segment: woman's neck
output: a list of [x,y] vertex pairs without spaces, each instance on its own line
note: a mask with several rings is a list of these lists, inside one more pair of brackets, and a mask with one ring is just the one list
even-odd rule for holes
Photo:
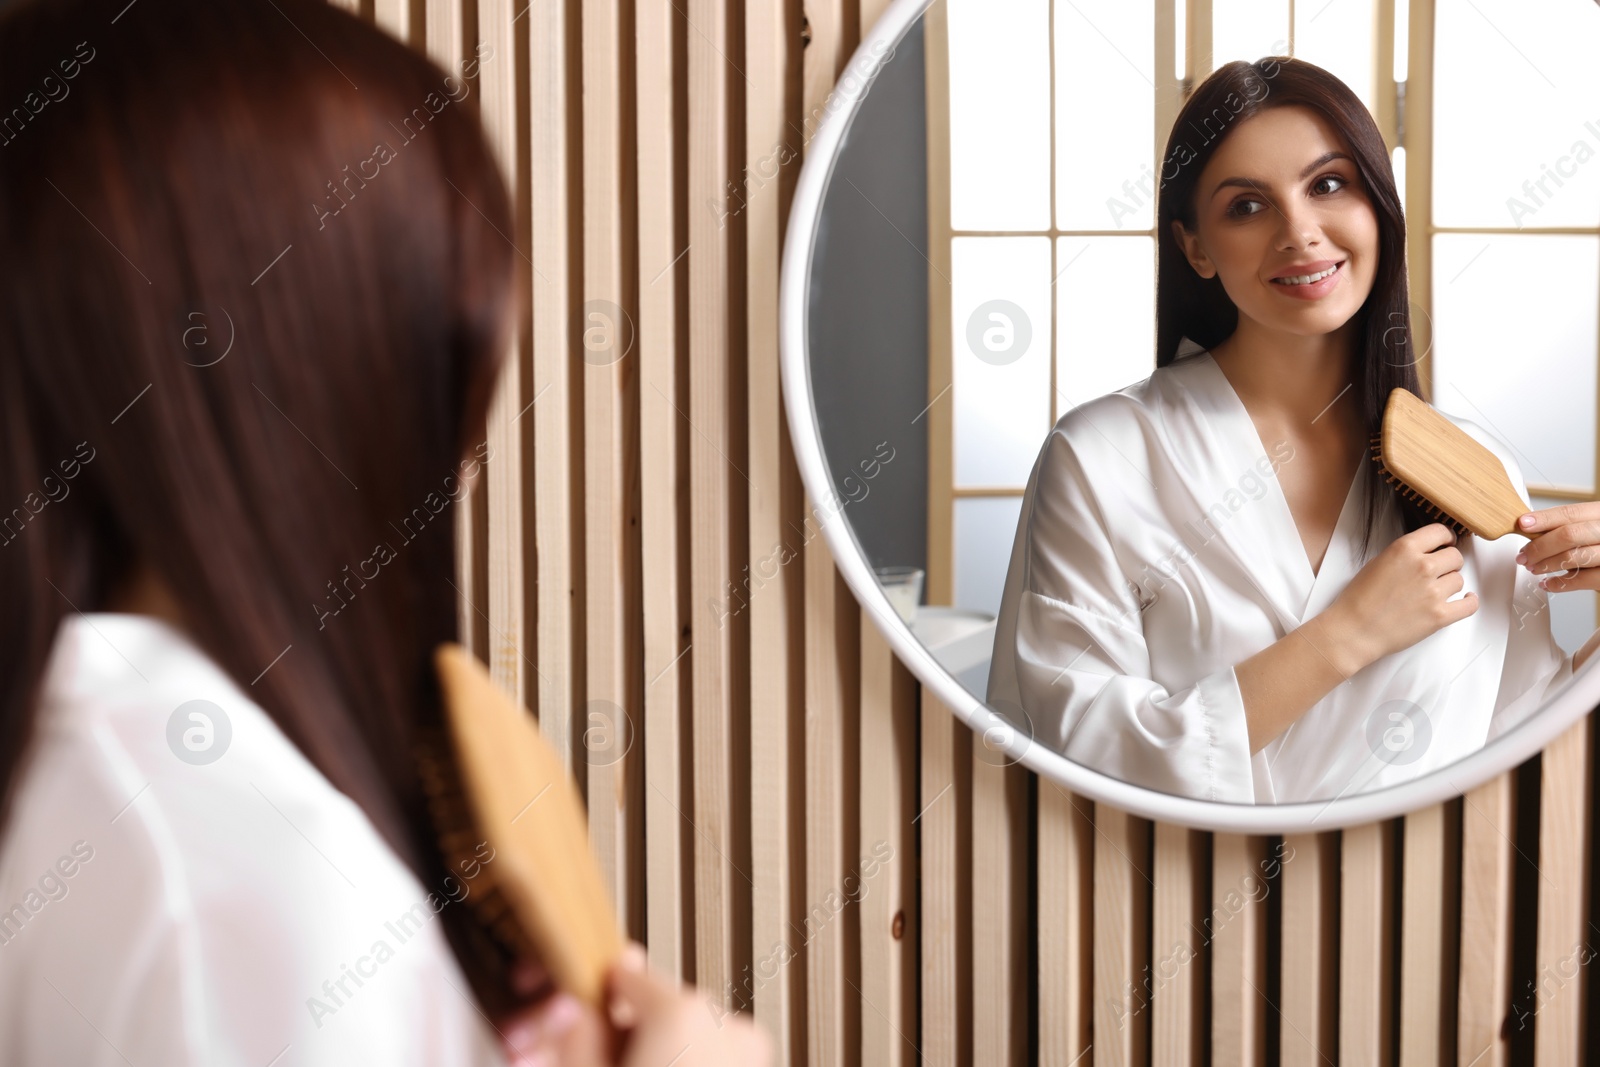
[[1299,426],[1311,426],[1338,400],[1345,399],[1355,380],[1354,338],[1353,322],[1330,334],[1296,335],[1265,331],[1242,316],[1238,329],[1210,352],[1241,399],[1253,414],[1283,418]]

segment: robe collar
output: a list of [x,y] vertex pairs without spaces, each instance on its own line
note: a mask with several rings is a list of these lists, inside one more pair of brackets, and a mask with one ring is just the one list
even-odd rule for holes
[[1314,573],[1274,468],[1295,461],[1278,441],[1264,444],[1243,402],[1209,352],[1185,336],[1173,362],[1156,374],[1172,407],[1190,417],[1168,420],[1167,429],[1174,439],[1176,460],[1185,473],[1194,513],[1179,529],[1190,548],[1228,555],[1239,573],[1254,584],[1275,610],[1285,633],[1326,608],[1359,569],[1360,525],[1371,465],[1365,462],[1354,474],[1320,568]]

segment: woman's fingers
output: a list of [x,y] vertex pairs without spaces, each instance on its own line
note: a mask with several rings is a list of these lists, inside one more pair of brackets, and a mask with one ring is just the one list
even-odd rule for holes
[[553,1067],[558,1061],[565,1065],[565,1060],[556,1060],[556,1052],[569,1032],[582,1023],[585,1009],[577,999],[566,993],[558,993],[531,1010],[522,1014],[501,1030],[503,1047],[511,1067]]
[[[1561,505],[1531,512],[1519,519],[1517,529],[1531,539],[1517,555],[1517,562],[1537,573],[1540,566],[1550,571],[1600,565],[1600,500]],[[1522,520],[1530,517],[1534,520],[1531,525],[1524,525]]]

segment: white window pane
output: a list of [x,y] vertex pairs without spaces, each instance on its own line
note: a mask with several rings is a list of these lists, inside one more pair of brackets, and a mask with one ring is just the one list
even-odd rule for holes
[[1600,62],[1600,13],[1593,4],[1530,4],[1520,0],[1439,0],[1436,15],[1434,118],[1435,133],[1434,209],[1437,225],[1455,227],[1600,226]]
[[1213,7],[1213,70],[1235,60],[1255,61],[1267,55],[1282,55],[1288,52],[1289,22],[1289,0],[1216,0]]
[[1064,412],[1105,393],[1113,392],[1147,378],[1154,370],[1154,337],[1155,239],[1131,235],[1127,237],[1059,237],[1056,291],[1058,303],[1057,412]]
[[[1153,226],[1156,177],[1154,162],[1154,3],[1150,0],[1072,0],[1056,5],[1055,20],[1058,226],[1063,229],[1148,229]],[[1096,106],[1082,106],[1091,99]]]
[[1049,378],[1051,343],[1050,302],[1050,239],[1045,237],[959,237],[952,239],[952,347],[954,483],[959,487],[1023,487],[1050,424]]
[[1020,513],[1022,496],[957,498],[954,503],[953,543],[955,607],[998,615],[1008,565]]
[[1049,12],[1047,0],[1007,0],[999,5],[985,0],[948,0],[949,48],[951,223],[954,229],[1005,230],[1043,230],[1049,227],[1049,105],[1050,101]]
[[[1597,593],[1590,590],[1568,590],[1547,593],[1549,605],[1552,635],[1565,652],[1572,653],[1581,647],[1597,627]],[[1564,500],[1529,494],[1533,510],[1541,510],[1569,502]]]
[[1578,235],[1507,235],[1441,234],[1434,238],[1433,401],[1441,409],[1474,422],[1509,445],[1529,486],[1550,485],[1590,492],[1594,482],[1597,328],[1596,292],[1600,290],[1600,238]]
[[1294,55],[1329,71],[1346,83],[1361,99],[1371,113],[1374,109],[1374,66],[1376,10],[1374,0],[1314,0],[1296,5]]

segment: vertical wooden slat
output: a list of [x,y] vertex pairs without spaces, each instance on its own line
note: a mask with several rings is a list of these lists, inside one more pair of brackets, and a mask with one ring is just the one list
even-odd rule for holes
[[[972,890],[973,882],[970,793],[971,730],[926,688],[921,693],[920,726],[920,791],[917,823],[920,862],[921,1020],[922,1053],[931,1067],[950,1067],[972,1062]],[[1047,938],[1057,916],[1045,910],[1041,893],[1040,938]],[[1086,945],[1081,953],[1070,958],[1086,963],[1089,957]]]
[[[804,544],[803,558],[805,571],[806,831],[806,906],[813,910],[839,890],[854,848],[855,814],[845,803],[845,790],[853,786],[858,650],[854,633],[858,617],[823,536],[815,531]],[[843,922],[831,921],[809,940],[807,982],[808,1052],[812,1063],[849,1064],[858,1058],[860,997],[848,985],[857,980],[857,962]],[[811,37],[803,52],[801,76],[801,113],[805,116],[823,116],[827,98],[846,59],[843,0],[808,0],[802,5]],[[811,532],[824,521],[841,521],[830,507],[806,493],[805,519]],[[805,133],[815,132],[815,119],[805,125]]]
[[1272,1009],[1265,994],[1265,879],[1266,851],[1264,838],[1227,833],[1214,834],[1210,904],[1206,918],[1211,941],[1212,1039],[1212,1062],[1256,1066],[1265,1062],[1265,1013]]
[[1405,819],[1400,936],[1400,1060],[1408,1066],[1438,1067],[1451,1061],[1455,1034],[1456,951],[1452,943],[1457,931],[1455,880],[1458,875],[1449,806],[1438,805],[1409,814]]
[[[844,614],[854,615],[854,604],[836,570],[822,535],[817,534],[805,545],[806,712],[806,906],[809,914],[832,915],[828,902],[839,894],[855,839],[854,813],[845,796],[855,772],[853,741],[855,718],[851,690],[856,686],[855,638],[846,625]],[[859,996],[847,987],[857,980],[857,962],[841,916],[821,924],[814,934],[808,926],[807,975],[808,1049],[812,1062],[845,1064],[855,1060],[859,1019]],[[816,514],[808,496],[808,514]]]
[[[486,610],[488,582],[485,479],[480,475],[467,493],[459,498],[453,517],[456,542],[457,641],[486,661],[490,655]],[[427,0],[426,50],[430,58],[454,78],[462,79],[463,61],[468,58],[464,0]],[[476,64],[473,76],[466,79],[466,106],[478,111]]]
[[426,0],[424,30],[427,55],[456,79],[461,77],[461,63],[470,50],[466,39],[465,0]]
[[741,737],[743,662],[736,632],[748,622],[739,616],[719,626],[717,607],[738,575],[735,521],[743,490],[733,482],[744,477],[731,405],[746,403],[746,397],[733,394],[734,230],[703,206],[723,196],[732,171],[731,117],[735,112],[738,72],[727,58],[735,49],[730,22],[731,5],[715,0],[693,0],[687,5],[689,90],[688,135],[690,408],[691,557],[691,584],[696,613],[691,651],[694,699],[694,794],[697,981],[729,1011],[742,1006],[734,989],[749,961],[749,839],[738,830],[749,810],[745,792],[737,784],[748,765],[736,748]]
[[1079,1064],[1092,1062],[1084,1058],[1093,1043],[1094,1002],[1094,928],[1096,835],[1093,804],[1042,778],[1038,787],[1037,822],[1037,875],[1035,885],[1037,902],[1039,1063]]
[[1542,1066],[1581,1062],[1587,1027],[1585,1017],[1587,963],[1593,956],[1595,939],[1587,922],[1589,879],[1589,796],[1591,765],[1591,717],[1585,716],[1543,751],[1540,806],[1537,964],[1534,985],[1536,1063]]
[[411,42],[414,36],[420,36],[420,28],[412,16],[412,0],[374,0],[373,7],[374,18],[376,23],[401,41]]
[[972,894],[974,1062],[1004,1067],[1023,1064],[1028,1045],[1026,953],[1031,930],[1026,912],[1027,774],[1000,746],[986,743],[982,731],[973,740],[972,787],[972,847],[974,878]]
[[[912,820],[916,817],[915,712],[914,681],[864,608],[859,622],[861,657],[860,751],[870,756],[870,767],[862,776],[860,791],[860,858],[846,877],[845,900],[859,900],[861,949],[861,1063],[896,1067],[919,1062],[916,1039],[916,931],[919,926],[914,889],[917,879]],[[860,888],[852,892],[849,882],[853,876]]]
[[1281,999],[1280,1050],[1283,1067],[1317,1067],[1332,1060],[1337,1046],[1339,873],[1339,837],[1337,833],[1285,835],[1281,857],[1277,857],[1281,870]]
[[[861,770],[861,865],[871,865],[886,846],[892,859],[882,865],[860,909],[861,1006],[861,1063],[890,1067],[919,1062],[916,1027],[917,956],[915,932],[919,926],[914,888],[917,877],[912,820],[916,815],[915,682],[865,609],[858,619],[861,661],[860,752],[870,754],[871,770]],[[848,56],[888,5],[886,0],[854,0],[857,7],[856,29],[841,52]]]
[[1154,872],[1151,969],[1136,989],[1135,1006],[1151,1015],[1151,1051],[1155,1062],[1177,1066],[1204,1063],[1204,1051],[1201,1046],[1203,1001],[1204,926],[1199,901],[1204,899],[1205,834],[1176,825],[1157,823],[1154,828]]
[[1509,1047],[1501,1032],[1510,996],[1513,914],[1515,798],[1513,775],[1507,772],[1464,794],[1462,814],[1460,941],[1460,976],[1458,998],[1458,1062],[1483,1067],[1506,1067]]
[[1340,1064],[1386,1067],[1391,1061],[1391,1030],[1393,1023],[1390,998],[1394,978],[1391,966],[1394,912],[1390,904],[1393,870],[1391,859],[1394,823],[1388,820],[1345,829],[1342,837],[1340,972]]
[[625,218],[633,197],[631,106],[627,95],[630,73],[621,50],[628,9],[617,0],[584,0],[581,31],[582,58],[583,308],[579,324],[580,380],[583,396],[583,504],[586,646],[586,702],[580,723],[587,777],[590,840],[610,888],[623,929],[643,934],[643,883],[638,863],[640,826],[632,807],[634,768],[644,755],[632,746],[639,726],[641,683],[638,670],[639,525],[634,499],[638,488],[638,361],[632,329],[634,249]]
[[[487,487],[488,611],[491,640],[490,671],[496,682],[521,704],[537,709],[543,726],[547,707],[534,702],[524,674],[531,636],[526,627],[525,566],[524,424],[519,420],[528,374],[528,324],[524,319],[505,362],[488,417]],[[480,108],[516,207],[517,227],[509,237],[523,256],[528,256],[527,172],[523,166],[518,142],[519,104],[510,0],[482,0],[479,8],[481,32],[490,51],[479,67]]]
[[1150,1013],[1142,1009],[1143,969],[1150,955],[1146,928],[1151,885],[1145,857],[1150,847],[1151,825],[1148,821],[1100,804],[1095,807],[1094,897],[1093,1060],[1095,1067],[1135,1067],[1146,1062]]
[[693,869],[690,774],[685,765],[686,732],[692,612],[684,592],[689,571],[684,537],[688,507],[682,493],[690,429],[669,399],[682,396],[679,296],[685,267],[676,206],[683,193],[678,170],[682,151],[675,117],[681,110],[680,78],[676,58],[685,30],[672,0],[637,0],[635,26],[638,181],[639,281],[640,436],[641,526],[649,534],[642,541],[645,787],[648,949],[652,966],[684,979],[693,977]]
[[793,146],[780,153],[779,146],[788,144],[789,108],[798,103],[787,91],[797,37],[780,4],[747,5],[742,67],[752,75],[746,87],[744,175],[758,175],[759,191],[746,181],[718,201],[718,210],[729,214],[740,204],[745,223],[748,288],[749,527],[751,568],[726,611],[747,611],[750,620],[751,736],[752,927],[756,1018],[775,1037],[779,1064],[800,1065],[805,1055],[803,967],[788,966],[790,957],[806,948],[794,922],[804,857],[797,819],[804,779],[804,749],[797,731],[804,712],[803,678],[793,667],[792,647],[805,636],[794,617],[803,605],[796,569],[788,565],[795,550],[787,524],[803,506],[796,467],[787,446],[780,382],[777,324],[781,248],[788,203],[783,194],[797,163]]

